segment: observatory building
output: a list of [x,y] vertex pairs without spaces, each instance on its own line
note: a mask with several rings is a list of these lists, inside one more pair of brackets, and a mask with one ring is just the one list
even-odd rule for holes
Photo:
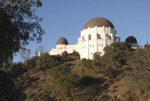
[[77,44],[73,45],[69,45],[67,39],[63,37],[60,37],[57,42],[56,47],[57,48],[53,48],[51,51],[47,52],[51,55],[56,55],[61,54],[65,51],[69,52],[67,53],[73,53],[71,52],[75,51],[79,52],[81,60],[82,59],[84,58],[88,59],[92,59],[93,58],[93,54],[96,53],[96,52],[101,54],[102,56],[104,53],[103,49],[108,45],[109,45],[114,42],[120,42],[120,38],[117,34],[117,32],[113,24],[108,20],[104,18],[100,17],[96,17],[88,21],[84,26],[81,31],[80,36],[78,39],[78,40]]

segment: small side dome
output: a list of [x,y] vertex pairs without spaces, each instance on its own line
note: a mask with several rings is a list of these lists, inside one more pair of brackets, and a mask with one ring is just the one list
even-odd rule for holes
[[134,36],[130,36],[126,38],[125,42],[129,43],[130,44],[137,44],[137,41],[135,37]]
[[68,45],[68,42],[66,38],[62,37],[60,37],[57,41],[57,45],[60,44],[64,45]]

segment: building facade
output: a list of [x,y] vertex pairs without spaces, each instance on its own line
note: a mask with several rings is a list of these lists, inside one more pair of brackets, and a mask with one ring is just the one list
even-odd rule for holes
[[54,47],[51,51],[47,52],[51,55],[56,55],[61,54],[65,51],[69,52],[67,53],[72,53],[74,50],[78,52],[79,52],[80,56],[81,59],[85,58],[88,59],[92,59],[95,52],[96,53],[100,53],[102,56],[104,53],[103,49],[108,45],[109,45],[114,42],[120,42],[120,38],[117,34],[117,32],[113,24],[108,20],[104,18],[98,17],[97,17],[90,20],[86,23],[81,31],[80,38],[79,36],[77,44],[73,45],[68,45],[68,42],[66,38],[62,37],[59,40],[58,38],[57,44],[55,49]]

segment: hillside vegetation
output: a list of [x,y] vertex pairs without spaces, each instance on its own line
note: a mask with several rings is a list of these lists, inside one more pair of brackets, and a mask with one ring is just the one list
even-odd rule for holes
[[0,93],[0,97],[2,101],[10,101],[10,99],[14,101],[146,101],[150,100],[150,45],[146,44],[143,48],[132,49],[131,46],[125,43],[114,43],[111,45],[104,48],[105,54],[101,57],[98,52],[94,54],[94,59],[90,60],[84,59],[80,60],[79,54],[75,51],[71,54],[64,52],[62,55],[52,56],[45,54],[39,57],[33,57],[23,63],[17,62],[19,63],[11,63],[10,67],[6,69],[1,69],[0,74],[0,85],[1,89]]

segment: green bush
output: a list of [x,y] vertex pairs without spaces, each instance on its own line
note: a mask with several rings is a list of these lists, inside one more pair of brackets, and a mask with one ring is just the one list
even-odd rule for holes
[[77,75],[71,72],[71,70],[68,64],[66,64],[56,67],[52,68],[49,72],[47,72],[49,76],[49,80],[52,84],[51,87],[52,85],[51,89],[54,94],[58,97],[59,97],[63,100],[67,101],[68,99],[72,99],[71,90],[73,88],[77,85],[80,79],[81,78]]
[[92,61],[93,60],[86,59],[82,59],[80,63],[81,65],[81,66],[89,68],[92,68],[92,63],[91,65]]
[[13,79],[14,78],[15,78],[22,74],[23,74],[28,71],[27,70],[27,69],[23,63],[19,62],[14,64],[13,63],[11,64],[9,69],[9,73]]

